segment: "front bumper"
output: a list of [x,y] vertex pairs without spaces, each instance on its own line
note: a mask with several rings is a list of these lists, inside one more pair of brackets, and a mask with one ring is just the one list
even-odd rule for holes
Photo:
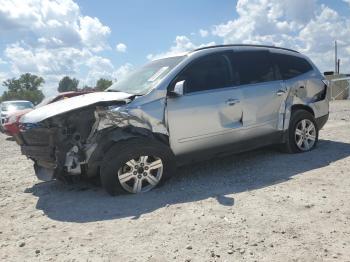
[[38,180],[45,181],[45,182],[50,181],[54,179],[55,175],[54,176],[55,170],[53,169],[51,169],[40,166],[36,164],[34,164],[35,175],[37,176]]
[[35,173],[38,179],[43,181],[47,181],[52,180],[55,176],[55,170],[57,166],[56,155],[56,149],[53,142],[54,139],[53,134],[49,129],[41,128],[32,128],[15,135],[16,142],[20,145],[21,149],[21,153],[26,156],[30,159],[34,161],[34,165]]
[[41,163],[47,163],[43,165],[49,168],[55,167],[55,152],[53,147],[49,146],[32,146],[22,145],[21,147],[21,151],[23,155],[25,155],[29,158],[34,159],[36,162]]

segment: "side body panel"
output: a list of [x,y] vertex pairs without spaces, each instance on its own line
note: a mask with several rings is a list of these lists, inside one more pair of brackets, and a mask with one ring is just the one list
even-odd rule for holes
[[284,103],[287,96],[287,92],[284,81],[271,81],[273,82],[268,82],[245,86],[241,87],[243,94],[243,127],[246,131],[245,139],[260,137],[275,133],[279,130],[279,116],[284,114]]
[[243,111],[241,101],[243,97],[241,89],[233,87],[223,89],[204,91],[186,95],[176,98],[168,98],[167,107],[167,115],[170,140],[170,145],[173,151],[176,155],[210,148],[234,142],[242,139],[242,133],[236,133],[235,131],[240,129],[243,125],[242,120]]

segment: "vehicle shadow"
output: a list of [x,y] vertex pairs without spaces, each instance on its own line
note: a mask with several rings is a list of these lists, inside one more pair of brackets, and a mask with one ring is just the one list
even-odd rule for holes
[[308,171],[324,167],[335,161],[343,159],[350,155],[350,144],[326,140],[320,140],[317,149],[309,153],[290,155],[281,153],[275,150],[268,148],[191,165],[180,168],[175,176],[163,186],[145,194],[137,195],[122,195],[115,197],[111,197],[101,188],[83,182],[68,186],[55,181],[38,184],[26,190],[27,193],[31,193],[38,197],[37,209],[41,210],[49,217],[54,220],[81,223],[130,217],[136,219],[143,215],[154,211],[165,206],[198,201],[214,197],[220,205],[234,206],[234,199],[230,195],[241,192],[259,189],[289,180]]

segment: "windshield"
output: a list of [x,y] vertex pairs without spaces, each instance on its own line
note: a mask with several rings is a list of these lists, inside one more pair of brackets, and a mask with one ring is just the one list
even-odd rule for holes
[[132,72],[106,90],[107,91],[119,91],[131,94],[141,95],[146,93],[153,88],[177,65],[184,59],[184,56],[177,57],[173,57],[153,61],[138,69]]
[[35,106],[35,108],[39,108],[48,104],[57,97],[55,96],[52,96],[45,98],[42,102]]
[[33,108],[34,106],[31,102],[27,101],[22,101],[24,102],[10,102],[2,103],[1,106],[1,110],[4,111],[14,111],[26,109]]

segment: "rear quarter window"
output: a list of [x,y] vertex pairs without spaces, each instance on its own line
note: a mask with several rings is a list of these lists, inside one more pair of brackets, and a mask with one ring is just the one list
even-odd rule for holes
[[298,76],[313,70],[313,68],[307,60],[303,58],[295,56],[290,55],[271,53],[272,60],[277,66],[283,79],[287,80]]

